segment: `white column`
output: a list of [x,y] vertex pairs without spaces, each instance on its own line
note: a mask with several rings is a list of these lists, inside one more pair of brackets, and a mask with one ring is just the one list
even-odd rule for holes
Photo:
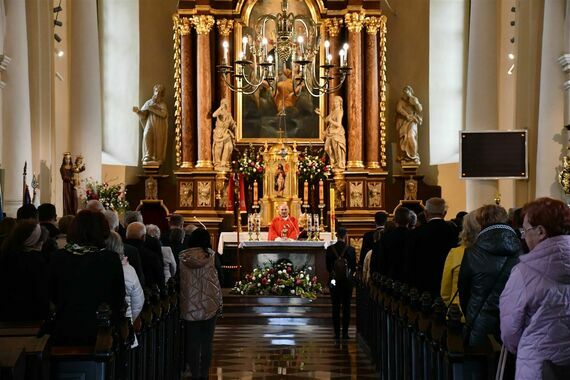
[[557,182],[557,170],[560,164],[560,155],[564,148],[564,144],[556,140],[556,136],[564,135],[564,98],[561,86],[564,82],[564,75],[559,66],[558,60],[564,48],[564,16],[566,4],[565,0],[550,0],[545,2],[542,39],[542,54],[540,70],[540,92],[538,126],[537,149],[536,197],[548,196],[557,198],[561,198],[563,192]]
[[[497,4],[493,1],[472,1],[471,8],[467,77],[466,112],[465,124],[467,130],[482,130],[497,129],[498,122],[497,75],[497,29],[498,25],[497,18]],[[466,180],[466,207],[469,212],[485,204],[492,203],[498,188],[497,181],[489,180]]]
[[[89,0],[68,1],[70,30],[68,35],[70,39],[70,142],[72,154],[83,154],[86,168],[82,178],[91,177],[96,180],[101,179],[102,133],[101,79],[100,70],[97,2]],[[124,141],[125,145],[132,143]]]
[[17,208],[21,206],[22,198],[22,169],[26,160],[30,166],[32,161],[30,118],[30,103],[28,65],[28,44],[26,22],[26,5],[24,1],[18,0],[5,0],[6,20],[6,33],[4,54],[13,61],[3,77],[3,81],[7,84],[3,91],[2,108],[10,112],[3,112],[2,155],[2,165],[5,170],[5,183],[3,190],[5,212],[10,216],[15,216]]

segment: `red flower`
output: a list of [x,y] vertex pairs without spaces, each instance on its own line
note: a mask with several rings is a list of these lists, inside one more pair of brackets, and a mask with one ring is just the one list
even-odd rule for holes
[[291,273],[292,269],[289,265],[286,270],[288,272],[286,273]]
[[260,167],[257,169],[258,173],[262,173],[263,172],[263,168],[261,167]]
[[261,280],[262,285],[267,285],[268,280],[267,279],[266,277],[263,277]]
[[317,283],[317,278],[315,275],[312,279],[312,283],[315,284]]
[[297,286],[301,285],[301,280],[300,279],[296,279],[295,283]]

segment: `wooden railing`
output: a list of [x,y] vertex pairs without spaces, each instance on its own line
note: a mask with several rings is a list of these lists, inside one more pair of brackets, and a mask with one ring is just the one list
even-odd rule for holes
[[440,297],[433,301],[430,294],[425,292],[420,295],[417,289],[409,289],[408,285],[393,281],[385,277],[375,277],[370,285],[366,286],[360,284],[357,288],[357,329],[361,340],[365,343],[382,379],[463,379],[475,367],[481,375],[481,379],[494,378],[501,347],[490,335],[484,347],[473,349],[464,346],[462,316],[458,305],[451,305],[448,310]]
[[[51,346],[48,334],[43,334],[43,327],[40,323],[18,324],[0,324],[0,379],[31,379],[35,380],[69,378],[80,378],[98,380],[179,380],[184,356],[183,334],[179,316],[177,283],[173,277],[163,293],[159,293],[158,288],[150,290],[145,289],[145,303],[139,318],[132,323],[126,318],[117,326],[111,325],[111,311],[107,304],[102,304],[97,311],[98,333],[94,346]],[[138,346],[131,349],[136,336]]]

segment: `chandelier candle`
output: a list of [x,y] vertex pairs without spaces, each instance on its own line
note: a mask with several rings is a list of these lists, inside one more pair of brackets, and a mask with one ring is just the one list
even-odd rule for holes
[[320,179],[319,182],[319,206],[323,204],[324,204],[324,183],[322,179]]
[[254,180],[253,191],[253,205],[256,206],[258,205],[258,184],[257,180]]
[[304,205],[307,206],[308,206],[309,202],[309,185],[307,180],[305,180],[304,183],[304,197],[303,195],[304,201]]

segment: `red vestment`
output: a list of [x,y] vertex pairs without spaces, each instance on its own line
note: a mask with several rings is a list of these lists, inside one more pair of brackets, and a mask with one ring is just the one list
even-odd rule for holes
[[291,216],[284,220],[281,216],[277,216],[272,220],[270,225],[268,239],[272,241],[279,237],[282,237],[283,228],[287,228],[287,238],[293,239],[297,239],[300,231],[298,225],[297,219]]

